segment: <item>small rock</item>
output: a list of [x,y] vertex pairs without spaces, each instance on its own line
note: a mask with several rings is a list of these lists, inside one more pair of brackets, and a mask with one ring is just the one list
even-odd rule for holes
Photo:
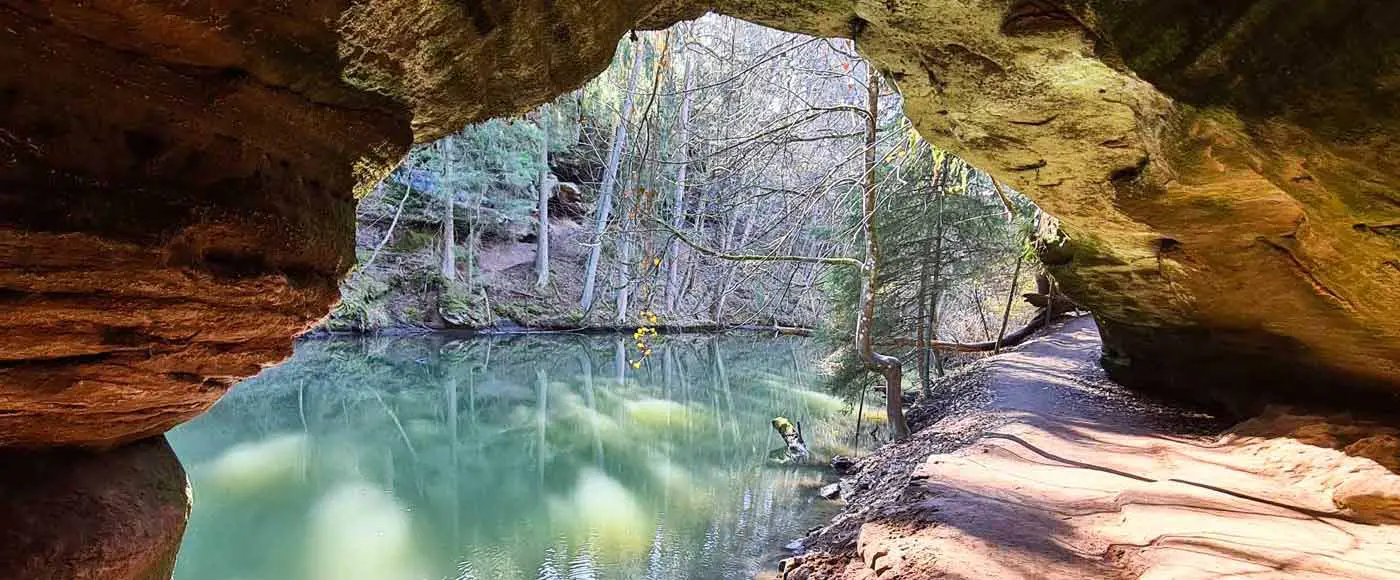
[[840,498],[841,494],[839,483],[834,483],[821,487],[818,494],[824,499],[833,500]]
[[1389,434],[1379,434],[1363,438],[1345,447],[1344,452],[1349,455],[1371,459],[1392,472],[1400,472],[1400,438]]
[[848,473],[854,467],[855,463],[853,459],[845,456],[838,455],[833,457],[830,464],[833,469],[841,473]]

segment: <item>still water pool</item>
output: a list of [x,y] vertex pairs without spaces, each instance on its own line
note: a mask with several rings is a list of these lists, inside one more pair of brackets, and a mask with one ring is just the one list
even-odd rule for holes
[[809,444],[822,455],[846,451],[854,419],[841,401],[820,392],[814,373],[817,353],[802,338],[667,337],[637,369],[632,341],[609,336],[530,335],[448,341],[442,337],[311,340],[299,344],[292,360],[238,386],[207,414],[169,434],[189,473],[196,501],[176,571],[177,580],[659,579],[746,578],[772,565],[779,549],[828,517],[831,509],[812,492],[825,475],[821,470],[765,466],[769,452],[783,445],[768,423],[777,414],[802,421]]

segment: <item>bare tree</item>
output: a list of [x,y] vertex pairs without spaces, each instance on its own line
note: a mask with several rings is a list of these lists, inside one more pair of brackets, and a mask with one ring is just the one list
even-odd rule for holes
[[537,214],[538,218],[536,262],[536,288],[543,289],[549,284],[550,275],[549,236],[549,202],[553,187],[549,166],[549,151],[550,109],[546,106],[538,110],[538,123],[541,133],[539,157],[539,170],[537,182],[538,194]]
[[[677,171],[672,210],[672,227],[678,230],[684,225],[687,169],[689,164],[689,135],[690,111],[695,77],[691,73],[691,61],[685,57],[686,42],[683,40],[676,51],[677,57],[684,60],[683,71],[684,85],[679,114],[676,157]],[[681,291],[680,278],[680,245],[676,240],[672,240],[667,251],[668,265],[665,304],[666,313],[671,314],[675,312],[677,301]]]
[[442,240],[441,267],[440,271],[443,278],[449,281],[456,281],[455,236],[455,218],[454,214],[455,196],[452,156],[452,137],[448,136],[439,141],[439,146],[443,167],[443,181],[442,194],[444,201],[444,211],[442,225]]
[[634,44],[631,68],[627,81],[627,88],[608,159],[605,168],[596,209],[597,217],[593,242],[585,271],[583,291],[580,306],[586,310],[591,309],[595,298],[595,288],[597,272],[602,250],[602,241],[608,222],[622,154],[626,146],[629,117],[635,98],[637,80],[641,73],[645,41],[643,37]]
[[861,214],[864,242],[864,268],[860,294],[860,310],[856,324],[855,340],[857,352],[868,368],[881,374],[886,382],[887,413],[894,439],[908,438],[910,430],[903,413],[902,364],[898,358],[874,351],[872,328],[875,314],[876,297],[879,290],[878,267],[880,263],[880,251],[878,231],[875,225],[875,213],[877,205],[876,162],[876,147],[878,139],[879,98],[880,76],[872,63],[867,63],[866,147],[864,153],[864,177],[862,183]]

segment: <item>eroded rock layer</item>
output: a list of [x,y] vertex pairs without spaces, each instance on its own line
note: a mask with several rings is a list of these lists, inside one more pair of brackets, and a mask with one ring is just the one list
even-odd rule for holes
[[[221,36],[241,29],[201,14],[185,15],[140,3],[100,2],[77,5],[0,2],[0,243],[0,444],[115,444],[157,434],[202,412],[236,381],[290,354],[290,339],[326,313],[336,298],[338,281],[353,261],[354,186],[369,179],[367,167],[385,167],[407,148],[410,138],[402,110],[373,108],[379,97],[352,92],[322,96],[315,85],[292,86],[277,67],[258,68],[259,49]],[[277,36],[274,15],[251,10],[237,14],[251,30],[262,26],[267,42],[293,43],[294,38]],[[280,14],[316,32],[315,15]],[[334,35],[319,30],[330,44],[324,62],[335,67]]]
[[1065,290],[1100,318],[1113,368],[1125,381],[1211,397],[1226,393],[1318,392],[1341,385],[1372,393],[1400,393],[1400,37],[1400,6],[1355,1],[1213,0],[550,1],[344,0],[281,2],[2,0],[0,4],[0,410],[0,445],[112,445],[163,431],[207,408],[233,382],[287,355],[291,337],[326,312],[353,257],[353,196],[385,173],[410,146],[491,116],[518,112],[577,86],[606,67],[618,39],[632,27],[659,27],[712,10],[808,34],[853,37],[907,96],[907,112],[925,136],[1024,192],[1061,220],[1069,239],[1048,245],[1045,255]]

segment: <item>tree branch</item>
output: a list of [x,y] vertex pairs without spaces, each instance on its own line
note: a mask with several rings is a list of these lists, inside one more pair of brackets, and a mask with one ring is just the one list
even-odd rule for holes
[[995,191],[1004,207],[1008,224],[1013,221],[1014,212],[1012,204],[997,179],[988,175],[994,187]]
[[777,262],[792,262],[818,264],[847,267],[852,267],[862,271],[866,268],[861,262],[852,258],[784,255],[766,255],[732,254],[721,252],[704,246],[692,240],[682,232],[661,220],[653,218],[652,222],[658,225],[677,237],[683,243],[698,252],[704,255],[728,261]]
[[[965,352],[992,352],[998,347],[997,341],[991,340],[979,342],[965,343],[920,340],[916,338],[896,337],[878,341],[881,346],[891,346],[929,348],[937,350]],[[1047,321],[1044,308],[1038,310],[1028,323],[1022,327],[1006,334],[1000,342],[999,346],[1003,348],[1019,344],[1032,336],[1035,332],[1046,325]],[[1062,312],[1051,318],[1055,319],[1067,316]]]
[[406,191],[399,203],[386,233],[379,243],[376,245],[371,254],[364,264],[357,268],[357,271],[363,271],[373,264],[380,252],[391,238],[398,222],[407,199],[413,192],[411,178],[406,187]]

